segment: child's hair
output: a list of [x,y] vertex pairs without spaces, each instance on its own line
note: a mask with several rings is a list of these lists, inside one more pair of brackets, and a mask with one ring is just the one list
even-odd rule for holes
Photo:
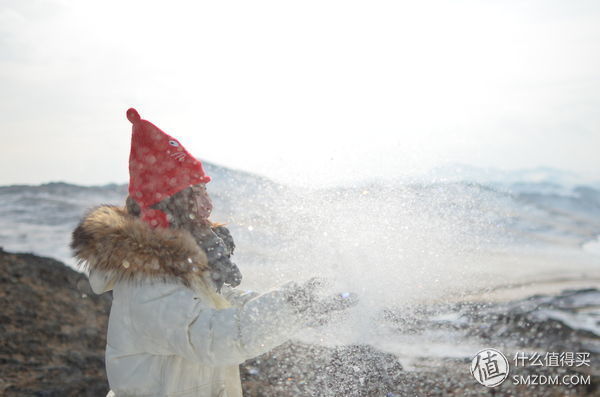
[[141,209],[135,200],[129,196],[128,196],[126,200],[126,209],[129,214],[136,217],[139,217],[141,213]]
[[[195,217],[197,204],[194,198],[196,186],[191,186],[152,206],[152,208],[166,212],[170,227],[184,229],[190,232],[198,244],[205,252],[212,270],[212,275],[219,291],[224,282],[236,287],[241,281],[241,274],[237,266],[230,261],[235,245],[230,233],[222,224],[212,223],[206,219],[199,219]],[[128,196],[126,200],[126,208],[129,214],[139,217],[141,212],[141,208],[134,199]]]

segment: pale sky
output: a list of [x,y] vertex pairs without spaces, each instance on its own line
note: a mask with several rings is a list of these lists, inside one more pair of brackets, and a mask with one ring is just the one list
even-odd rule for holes
[[127,107],[136,107],[141,116],[177,138],[196,158],[264,175],[282,182],[323,184],[370,178],[397,178],[451,162],[506,169],[552,166],[600,181],[600,1],[503,1],[283,1],[167,1],[0,0],[0,185],[62,181],[88,185],[127,181],[131,125],[124,116]]

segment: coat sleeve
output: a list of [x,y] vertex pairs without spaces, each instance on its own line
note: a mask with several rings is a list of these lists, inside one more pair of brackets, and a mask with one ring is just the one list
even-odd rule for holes
[[157,296],[134,300],[130,306],[130,319],[135,333],[140,336],[141,349],[147,352],[157,354],[173,354],[201,364],[212,366],[222,366],[238,364],[250,358],[255,357],[285,342],[300,328],[303,320],[300,314],[287,302],[285,287],[262,294],[250,300],[242,306],[223,309],[213,309],[197,298],[191,289],[176,287],[167,291],[163,291]]
[[242,306],[251,300],[261,295],[258,292],[249,290],[243,290],[236,288],[229,287],[228,285],[224,285],[222,289],[222,294],[231,305],[236,306]]

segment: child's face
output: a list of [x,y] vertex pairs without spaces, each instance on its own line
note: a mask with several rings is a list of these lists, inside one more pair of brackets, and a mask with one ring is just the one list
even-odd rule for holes
[[208,219],[212,211],[213,207],[212,202],[207,192],[205,184],[198,184],[191,187],[193,200],[194,199],[198,217],[204,219]]

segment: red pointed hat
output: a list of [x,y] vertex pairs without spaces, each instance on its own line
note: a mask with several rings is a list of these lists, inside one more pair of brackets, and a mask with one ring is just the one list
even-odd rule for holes
[[129,167],[130,174],[129,195],[138,203],[142,210],[142,218],[153,226],[168,226],[165,214],[160,211],[153,210],[149,207],[178,192],[190,186],[202,183],[208,183],[211,179],[205,172],[201,162],[192,156],[179,141],[167,134],[151,123],[142,119],[136,109],[130,108],[127,112],[127,118],[133,124]]

